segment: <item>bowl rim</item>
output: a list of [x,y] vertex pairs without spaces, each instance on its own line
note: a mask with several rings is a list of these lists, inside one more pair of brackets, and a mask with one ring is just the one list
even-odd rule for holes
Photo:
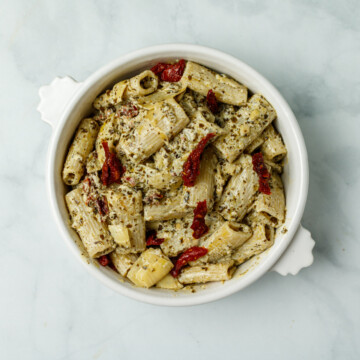
[[[215,49],[199,45],[179,43],[173,43],[146,47],[128,53],[106,64],[96,71],[85,80],[67,104],[53,132],[49,148],[47,162],[47,191],[50,199],[52,212],[62,237],[75,256],[92,275],[114,291],[136,300],[154,305],[171,306],[183,306],[203,304],[226,297],[246,287],[268,272],[284,253],[291,242],[298,228],[305,207],[308,190],[309,174],[307,153],[303,136],[298,123],[289,105],[280,93],[268,80],[247,64],[233,56]],[[295,135],[296,147],[298,147],[300,163],[296,165],[301,168],[300,173],[301,175],[297,205],[286,235],[272,256],[267,256],[242,282],[234,282],[233,286],[225,288],[218,287],[217,291],[211,293],[199,292],[195,296],[177,297],[173,296],[165,297],[154,296],[151,292],[145,293],[141,292],[135,287],[126,287],[119,281],[111,278],[91,264],[85,263],[76,244],[69,234],[67,226],[63,220],[56,198],[55,173],[55,160],[61,134],[73,109],[88,90],[106,75],[130,61],[148,56],[159,57],[171,57],[170,53],[179,53],[179,58],[193,55],[206,56],[216,59],[222,59],[231,64],[242,67],[245,72],[256,78],[260,82],[262,87],[267,89],[276,99],[278,104],[277,109],[281,107],[289,122],[286,126],[291,126]]]

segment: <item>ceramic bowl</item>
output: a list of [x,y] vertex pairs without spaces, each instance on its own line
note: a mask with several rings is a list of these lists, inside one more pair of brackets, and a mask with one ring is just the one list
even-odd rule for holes
[[[123,295],[145,302],[158,305],[175,306],[202,304],[228,296],[246,287],[273,269],[282,275],[295,274],[302,268],[310,265],[313,261],[312,250],[314,243],[309,232],[300,225],[308,192],[308,162],[306,149],[301,131],[294,115],[286,101],[272,84],[252,68],[236,58],[217,50],[201,46],[185,44],[168,44],[145,48],[125,55],[102,67],[83,82],[78,82],[69,77],[55,78],[51,84],[40,89],[40,103],[38,107],[43,119],[53,127],[48,156],[47,171],[47,181],[48,195],[55,221],[64,240],[71,251],[90,273],[107,286]],[[61,173],[68,147],[75,130],[81,119],[90,114],[92,102],[97,95],[120,80],[128,78],[157,63],[170,61],[181,58],[194,61],[232,77],[249,88],[253,93],[258,92],[264,95],[276,110],[278,116],[275,124],[282,135],[288,150],[288,159],[284,169],[283,180],[285,189],[287,210],[285,224],[278,230],[274,245],[264,253],[253,258],[239,267],[232,280],[222,283],[213,283],[197,288],[195,292],[187,291],[176,292],[154,288],[146,289],[135,287],[111,270],[99,267],[97,263],[83,256],[78,236],[70,226],[69,216],[63,197],[68,190],[62,182]]]

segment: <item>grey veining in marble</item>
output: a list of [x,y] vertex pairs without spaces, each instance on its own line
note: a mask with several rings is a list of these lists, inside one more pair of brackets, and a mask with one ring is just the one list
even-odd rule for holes
[[[360,359],[360,215],[359,204],[360,182],[360,2],[355,1],[279,1],[157,0],[107,1],[50,1],[0,0],[0,144],[1,240],[0,267],[0,359],[175,359],[193,358],[202,359]],[[226,299],[207,305],[189,308],[162,308],[138,303],[114,293],[87,274],[66,248],[52,219],[45,191],[45,159],[52,128],[41,121],[36,109],[39,87],[50,82],[56,76],[70,75],[82,81],[100,66],[121,55],[137,48],[167,42],[188,42],[214,47],[238,57],[254,67],[278,87],[294,110],[304,135],[310,158],[310,190],[303,222],[317,241],[314,264],[297,275],[284,277],[270,273],[245,290]]]

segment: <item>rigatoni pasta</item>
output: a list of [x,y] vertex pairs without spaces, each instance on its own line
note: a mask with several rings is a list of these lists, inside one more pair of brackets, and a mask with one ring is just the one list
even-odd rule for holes
[[187,284],[204,283],[215,281],[225,281],[231,279],[232,276],[235,270],[235,267],[233,267],[234,261],[228,261],[226,262],[221,262],[214,264],[205,264],[207,265],[188,267],[182,271],[179,277],[179,282],[183,284]]
[[279,161],[286,156],[287,151],[280,134],[276,131],[274,127],[270,124],[264,131],[261,137],[263,140],[261,147],[261,151],[267,159],[272,160]]
[[267,225],[259,224],[254,227],[254,232],[251,238],[241,246],[233,253],[232,258],[237,264],[241,264],[253,256],[261,253],[273,245],[274,239],[274,228]]
[[242,221],[250,206],[253,202],[258,191],[258,177],[254,170],[253,171],[252,159],[250,155],[242,155],[240,159],[241,172],[231,177],[224,190],[222,197],[217,205],[217,209],[222,216],[229,221]]
[[127,276],[135,285],[148,288],[154,285],[167,275],[173,267],[173,264],[168,257],[165,256],[160,249],[149,248],[141,254],[135,263],[131,267]]
[[225,128],[229,133],[217,139],[214,145],[221,156],[231,162],[233,162],[262,132],[276,117],[276,112],[268,101],[261,94],[255,94],[250,99],[247,105],[234,112],[233,116],[231,121],[226,123]]
[[71,145],[67,156],[65,162],[63,170],[63,180],[65,184],[73,186],[78,184],[81,178],[83,177],[86,163],[85,162],[93,147],[99,130],[99,126],[96,121],[91,118],[85,118],[80,124],[76,132],[75,137]]
[[121,275],[125,277],[128,273],[133,264],[135,263],[138,258],[139,257],[135,254],[120,254],[115,251],[114,251],[110,253],[110,258],[113,264],[116,269]]
[[281,136],[272,122],[276,119],[275,108],[260,94],[254,94],[248,99],[248,89],[233,79],[193,62],[182,60],[171,64],[161,63],[130,78],[121,80],[93,101],[94,113],[81,121],[64,163],[63,182],[71,187],[65,197],[72,227],[76,230],[90,257],[98,260],[100,265],[110,267],[134,285],[146,288],[154,286],[159,289],[179,291],[195,284],[230,280],[238,266],[272,246],[277,230],[285,221],[286,209],[284,190],[280,176],[287,151]]
[[199,93],[202,95],[206,96],[209,90],[213,90],[219,101],[229,104],[241,106],[246,104],[247,98],[247,88],[234,80],[214,72],[198,64],[188,61],[184,74],[184,81],[190,89]]
[[90,257],[96,258],[111,252],[115,249],[116,245],[110,233],[106,224],[98,220],[90,207],[86,205],[86,202],[84,201],[82,192],[80,187],[73,190],[67,194],[65,198],[72,220],[72,226],[78,233]]

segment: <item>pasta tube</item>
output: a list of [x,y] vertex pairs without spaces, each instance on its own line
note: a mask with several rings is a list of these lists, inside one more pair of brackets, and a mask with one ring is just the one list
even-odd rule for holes
[[201,283],[205,283],[215,281],[225,281],[231,279],[233,274],[236,269],[233,265],[235,263],[232,261],[228,261],[226,262],[213,264],[209,264],[201,266],[188,267],[183,269],[178,278],[179,282],[183,284]]
[[244,217],[255,199],[255,196],[258,189],[258,175],[253,171],[252,158],[250,155],[241,155],[240,162],[242,170],[240,174],[231,177],[224,191],[220,201],[217,205],[217,209],[224,218],[230,221],[241,221]]
[[174,99],[171,98],[164,101],[156,103],[154,109],[149,110],[144,118],[133,131],[129,136],[123,136],[120,144],[125,153],[137,162],[146,159],[156,152],[168,140],[170,140],[182,130],[190,121],[185,112]]
[[180,176],[175,176],[170,173],[171,172],[164,170],[166,171],[157,171],[153,174],[148,177],[148,185],[156,189],[163,190],[171,190],[179,188],[180,185],[181,187],[182,180]]
[[229,132],[225,135],[218,138],[214,143],[215,146],[220,156],[232,162],[255,140],[272,121],[276,118],[276,114],[275,110],[267,100],[261,94],[254,94],[247,104],[238,111],[231,121],[226,122],[225,129]]
[[129,84],[126,90],[126,97],[134,96],[139,97],[147,95],[152,93],[157,90],[158,84],[158,78],[153,72],[149,70],[145,70],[140,74],[129,79]]
[[162,82],[160,86],[156,91],[149,95],[138,98],[138,102],[144,106],[150,109],[154,107],[156,103],[170,99],[175,97],[183,93],[186,89],[186,85],[180,81],[178,82]]
[[213,90],[218,100],[225,103],[240,106],[245,105],[247,100],[247,88],[234,80],[216,73],[198,64],[188,61],[183,76],[184,81],[189,88],[205,96],[206,96],[209,90]]
[[142,287],[149,288],[155,284],[168,274],[173,267],[174,266],[170,259],[163,254],[160,249],[149,248],[140,255],[140,256],[130,269],[127,276],[135,285]]
[[265,214],[269,216],[272,222],[276,227],[280,225],[284,220],[285,216],[285,199],[283,187],[281,179],[279,175],[273,172],[270,181],[271,194],[267,195],[260,193],[257,197],[254,203],[254,208],[258,213]]
[[114,251],[110,254],[110,256],[111,260],[114,265],[116,269],[121,275],[125,277],[132,266],[136,261],[138,257],[137,255],[133,254],[120,254]]
[[97,122],[91,118],[85,118],[80,124],[76,132],[75,137],[71,145],[64,165],[63,172],[63,180],[65,184],[74,186],[78,184],[84,174],[85,169],[85,165],[86,159],[90,153],[94,145],[99,129]]
[[[142,203],[142,195],[141,191],[136,191],[124,185],[120,185],[120,186],[110,189],[106,194],[110,212],[109,216],[111,220],[112,225],[119,225],[117,228],[112,227],[109,229],[113,231],[117,230],[116,236],[117,242],[120,246],[115,250],[118,252],[139,252],[145,250],[145,221],[141,213],[143,208]],[[130,243],[130,247],[127,243],[127,237],[129,237]]]
[[129,82],[128,80],[124,80],[115,84],[112,90],[107,90],[107,91],[96,98],[93,104],[93,107],[98,110],[107,108],[108,107],[116,105],[122,101],[123,99],[124,93],[127,87]]
[[170,257],[174,257],[178,255],[185,250],[191,247],[199,245],[199,240],[192,237],[192,231],[190,227],[193,220],[193,216],[187,216],[181,219],[175,219],[167,221],[163,221],[161,224],[161,228],[157,229],[157,238],[163,238],[164,242],[160,246],[165,255]]
[[236,264],[241,264],[255,255],[260,254],[268,248],[272,246],[274,242],[274,228],[261,224],[260,224],[255,227],[254,232],[251,238],[247,241],[240,247],[238,248],[232,256],[232,259],[235,260]]
[[194,113],[196,112],[198,107],[193,94],[192,90],[188,89],[183,95],[179,102],[180,105],[184,110],[187,115],[187,116],[191,117],[196,114]]
[[127,156],[131,158],[134,162],[138,163],[146,159],[159,150],[164,143],[167,137],[161,130],[155,127],[145,118],[133,131],[128,134],[124,134],[121,138],[120,142],[120,146]]
[[191,209],[181,204],[179,197],[174,199],[170,199],[164,203],[157,205],[146,205],[144,208],[144,215],[145,221],[167,220],[177,218],[181,218],[187,214]]
[[251,237],[252,233],[251,229],[249,226],[242,224],[226,222],[206,240],[202,244],[202,246],[208,249],[207,260],[209,262],[215,262],[223,257],[231,255],[234,250],[240,246]]
[[131,246],[131,242],[130,235],[128,229],[125,225],[121,224],[116,224],[118,225],[109,225],[108,227],[110,232],[113,237],[115,242],[120,246],[126,248],[130,248]]
[[265,158],[272,160],[276,162],[282,160],[286,155],[287,151],[280,134],[276,131],[274,127],[270,124],[264,131],[262,137],[264,138],[264,142],[261,147],[261,150]]
[[110,211],[114,211],[114,214],[111,214],[110,218],[115,218],[122,215],[122,214],[127,213],[130,215],[136,215],[140,213],[143,209],[142,198],[142,192],[134,190],[126,185],[118,185],[108,189],[106,195],[108,202],[110,206]]
[[[265,142],[264,138],[262,133],[261,135],[255,138],[245,149],[245,153],[251,154],[252,153],[257,149]],[[271,126],[270,124],[269,126]]]
[[96,258],[109,253],[114,250],[116,245],[105,223],[97,221],[96,217],[92,209],[86,205],[81,192],[81,188],[79,187],[66,194],[65,198],[67,206],[68,207],[72,222],[71,226],[77,231],[90,257]]
[[175,278],[172,275],[168,274],[158,282],[156,283],[156,287],[159,288],[163,289],[176,290],[183,288],[183,285]]
[[163,101],[155,104],[153,115],[150,119],[153,126],[159,129],[166,135],[167,139],[171,139],[181,131],[190,121],[185,112],[179,104],[172,98]]

